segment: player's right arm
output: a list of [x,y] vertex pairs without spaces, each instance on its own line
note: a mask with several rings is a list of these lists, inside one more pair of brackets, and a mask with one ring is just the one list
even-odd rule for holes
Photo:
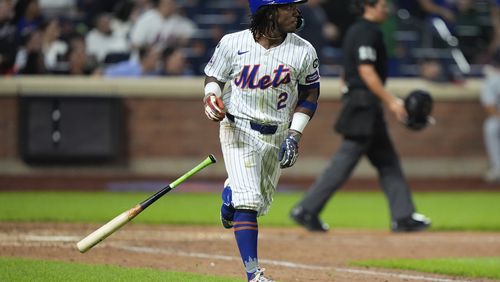
[[215,77],[205,76],[205,85],[204,89],[205,91],[205,95],[203,101],[204,101],[205,113],[208,118],[213,121],[217,122],[222,120],[225,116],[225,106],[221,98],[222,94],[222,90],[225,83],[218,81]]
[[204,85],[204,105],[206,117],[217,122],[222,120],[225,116],[225,106],[222,100],[222,95],[225,83],[230,79],[231,54],[230,50],[227,46],[228,36],[224,36],[216,47],[214,53],[205,68],[204,71],[206,75]]

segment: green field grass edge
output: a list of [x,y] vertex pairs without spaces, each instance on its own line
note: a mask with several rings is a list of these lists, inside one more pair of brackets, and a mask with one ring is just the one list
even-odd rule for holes
[[240,282],[244,281],[243,279],[187,273],[168,271],[146,268],[132,268],[108,265],[97,265],[69,262],[41,260],[7,257],[0,257],[0,281],[10,281],[8,282],[23,281],[54,282],[55,281],[93,282],[112,281],[159,281],[182,282],[196,282],[200,281],[213,282]]
[[[104,223],[150,196],[152,193],[110,192],[0,192],[0,221],[37,222]],[[478,192],[423,192],[414,194],[414,201],[418,211],[433,219],[430,231],[500,231],[500,193]],[[219,212],[221,201],[219,193],[169,193],[151,206],[134,219],[133,223],[185,225],[219,225]],[[382,192],[340,192],[330,201],[319,216],[333,228],[368,229],[390,229],[390,218],[386,200]],[[270,212],[265,216],[259,218],[259,223],[268,227],[288,227],[297,226],[289,219],[289,211],[301,198],[304,193],[294,192],[292,193],[276,193]]]
[[393,269],[412,270],[422,272],[461,277],[470,278],[500,279],[500,257],[476,257],[474,258],[444,258],[422,259],[395,259],[371,260],[351,262],[351,266],[358,266],[374,268],[386,268]]

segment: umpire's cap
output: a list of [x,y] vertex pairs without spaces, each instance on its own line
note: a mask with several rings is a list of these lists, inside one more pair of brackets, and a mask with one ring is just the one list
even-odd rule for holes
[[407,127],[413,130],[420,130],[426,127],[432,119],[429,115],[432,111],[433,101],[432,97],[429,92],[422,90],[412,90],[404,100],[404,105],[406,110],[408,114],[408,118],[406,124]]
[[308,0],[249,0],[249,4],[252,15],[254,15],[260,7],[264,6],[273,5],[278,5],[291,4],[298,3],[296,4],[308,2],[306,1]]

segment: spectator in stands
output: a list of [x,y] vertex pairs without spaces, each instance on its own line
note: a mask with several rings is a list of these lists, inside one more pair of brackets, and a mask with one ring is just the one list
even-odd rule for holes
[[0,74],[4,74],[11,73],[14,64],[17,51],[16,27],[12,21],[14,13],[13,12],[13,7],[11,1],[5,0],[0,0]]
[[60,67],[59,64],[66,53],[67,53],[68,49],[67,43],[59,39],[61,34],[61,30],[60,25],[58,19],[51,19],[43,24],[41,28],[42,30],[42,49],[44,56],[45,69],[52,71]]
[[94,19],[100,14],[106,12],[111,12],[118,2],[125,0],[76,0],[77,2],[78,9],[81,15],[80,16],[83,20],[86,26],[93,26]]
[[426,48],[427,55],[433,57],[435,62],[441,64],[442,72],[449,81],[456,83],[463,83],[465,75],[469,73],[463,69],[464,64],[461,64],[461,60],[457,59],[457,56],[452,54],[452,50],[456,50],[456,47],[461,48],[456,36],[456,27],[458,12],[458,1],[438,0],[418,0],[422,9],[426,14],[427,21],[424,25],[423,38],[423,47]]
[[169,76],[182,76],[193,75],[193,71],[187,61],[184,53],[182,49],[175,47],[167,47],[163,52],[163,64],[162,75]]
[[38,0],[17,0],[15,7],[15,20],[17,27],[18,37],[20,38],[30,33],[35,30],[42,25],[43,21],[43,16],[42,16]]
[[197,29],[195,23],[177,13],[177,5],[175,0],[155,0],[155,8],[148,11],[140,16],[132,28],[131,33],[131,38],[132,46],[137,48],[148,45],[158,44],[163,47],[177,45],[181,45],[187,43],[187,40],[193,36]]
[[59,17],[65,15],[69,17],[76,18],[77,10],[77,4],[75,0],[39,0],[40,9],[42,14],[46,17],[52,18]]
[[491,54],[493,54],[496,49],[500,47],[500,0],[491,0],[491,4],[490,13],[491,21],[493,28],[493,34],[491,42],[490,41],[489,52]]
[[458,40],[460,50],[462,51],[466,59],[471,63],[478,63],[482,61],[482,58],[487,51],[489,36],[484,25],[483,26],[481,16],[477,10],[474,0],[457,0],[457,11],[455,19],[455,34]]
[[[328,21],[336,27],[336,32],[335,36],[330,36],[330,39],[327,45],[321,52],[316,48],[318,50],[318,54],[322,57],[322,62],[320,65],[322,75],[326,75],[337,76],[341,75],[344,56],[344,52],[342,48],[343,39],[347,30],[356,20],[356,14],[352,8],[355,1],[349,0],[337,0],[333,1],[325,1],[321,3],[321,5],[326,13],[328,18]],[[310,16],[306,22],[305,28],[308,28]],[[320,30],[310,31],[315,33],[320,34]]]
[[494,56],[491,66],[484,69],[486,78],[484,84],[481,94],[481,102],[485,110],[487,117],[484,123],[483,128],[486,151],[488,155],[490,163],[489,169],[485,174],[484,179],[489,182],[500,182],[500,48],[498,48]]
[[103,75],[107,77],[133,77],[150,76],[159,75],[158,62],[160,58],[161,54],[161,50],[155,47],[144,47],[139,50],[139,60],[132,59],[128,61],[115,64],[108,67],[103,71]]
[[424,47],[446,47],[446,42],[441,39],[436,28],[433,24],[433,19],[438,19],[443,20],[447,27],[449,31],[453,34],[455,29],[454,24],[455,24],[457,7],[455,1],[437,0],[417,0],[420,6],[424,13],[425,17],[427,20],[427,25],[424,27],[428,30],[424,30],[424,35],[430,35],[423,37],[424,44],[423,42]]
[[92,74],[96,64],[96,63],[91,56],[90,58],[87,54],[85,40],[83,36],[78,34],[74,34],[69,40],[68,45],[68,51],[64,59],[65,64],[64,65],[65,67],[52,72],[53,74],[62,75],[88,75]]
[[432,17],[439,17],[443,19],[447,23],[453,23],[455,20],[456,5],[455,1],[437,0],[418,0],[422,9],[428,14]]
[[128,42],[125,37],[117,35],[112,31],[111,26],[111,15],[104,13],[97,16],[95,20],[95,26],[87,35],[85,40],[88,54],[94,56],[98,62],[103,62],[106,56],[111,53],[128,53],[130,50]]
[[[343,38],[347,30],[356,20],[356,14],[353,10],[353,0],[336,0],[334,1],[323,1],[322,5],[328,16],[329,21],[337,27],[339,32],[338,35],[332,44],[333,47],[342,49]],[[410,1],[416,1],[412,0]]]
[[114,35],[120,37],[124,38],[128,40],[129,35],[132,27],[138,16],[138,8],[133,0],[123,0],[116,5],[113,11],[113,16],[111,19],[110,25]]
[[45,74],[46,72],[44,61],[44,55],[42,49],[42,32],[38,29],[31,32],[24,36],[22,47],[18,51],[16,55],[16,60],[14,68],[14,72],[20,74],[28,74],[32,75],[37,74]]
[[328,17],[325,10],[322,5],[326,0],[309,0],[306,4],[300,7],[300,9],[307,21],[302,31],[298,34],[309,41],[316,49],[321,60],[323,59],[322,54],[325,47],[331,45],[334,41],[338,39],[340,31],[333,23],[329,21]]
[[154,5],[153,0],[131,0],[134,2],[136,9],[136,16],[138,17],[144,13],[154,8]]

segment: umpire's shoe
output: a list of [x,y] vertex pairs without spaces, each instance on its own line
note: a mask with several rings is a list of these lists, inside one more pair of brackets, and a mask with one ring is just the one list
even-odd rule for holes
[[412,232],[425,230],[431,226],[431,220],[425,216],[421,214],[417,213],[413,213],[412,215],[405,218],[399,219],[392,222],[392,231],[395,232]]
[[329,225],[321,221],[317,215],[309,212],[305,210],[300,206],[296,206],[291,210],[290,215],[291,219],[293,220],[298,224],[306,228],[307,230],[317,232],[325,232],[329,230]]

